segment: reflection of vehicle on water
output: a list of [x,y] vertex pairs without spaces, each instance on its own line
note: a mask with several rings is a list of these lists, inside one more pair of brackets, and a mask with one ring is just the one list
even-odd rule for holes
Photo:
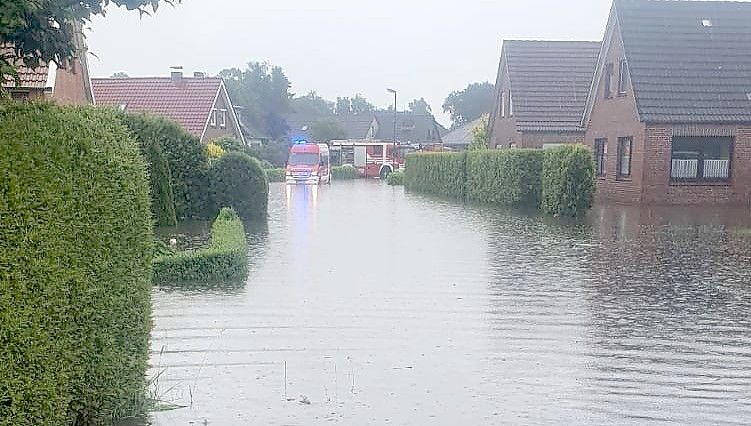
[[332,161],[334,166],[349,165],[354,166],[362,177],[376,177],[385,178],[392,172],[400,170],[404,167],[404,161],[407,153],[415,150],[411,145],[397,145],[395,151],[393,142],[366,140],[333,140],[330,145]]
[[286,168],[286,183],[312,184],[331,183],[329,147],[325,144],[319,144],[300,142],[293,145],[289,151],[289,156]]

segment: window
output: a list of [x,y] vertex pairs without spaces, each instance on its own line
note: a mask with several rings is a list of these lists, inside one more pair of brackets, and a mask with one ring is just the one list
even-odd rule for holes
[[223,109],[219,111],[219,125],[221,128],[225,128],[227,124],[227,110]]
[[216,127],[217,123],[217,111],[216,109],[212,109],[210,115],[210,123],[209,121],[210,126],[215,127]]
[[672,141],[671,158],[671,180],[676,181],[728,181],[730,177],[730,172],[732,145],[732,138],[728,137],[674,137]]
[[606,64],[605,72],[604,91],[604,95],[606,99],[612,98],[612,77],[614,66],[612,63]]
[[509,110],[509,117],[513,117],[514,113],[513,110],[513,97],[511,92],[509,91],[508,97],[509,105],[508,112]]
[[628,69],[626,59],[620,61],[619,68],[618,92],[619,95],[623,95],[626,94],[627,75]]
[[595,157],[596,175],[602,177],[606,175],[606,169],[607,147],[607,139],[595,139]]
[[618,153],[617,176],[619,178],[627,178],[631,176],[631,164],[632,152],[633,138],[629,137],[618,138]]
[[500,117],[502,118],[506,118],[506,99],[505,92],[501,92],[500,105]]

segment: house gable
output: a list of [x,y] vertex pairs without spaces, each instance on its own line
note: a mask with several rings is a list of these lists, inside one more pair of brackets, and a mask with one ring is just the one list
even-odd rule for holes
[[[206,143],[212,140],[227,136],[232,137],[240,141],[244,144],[246,143],[236,112],[232,104],[223,81],[221,81],[214,99],[206,114],[206,118],[203,130],[201,134],[201,141]],[[216,121],[214,122],[213,114],[216,112]],[[222,117],[224,117],[224,126],[222,126]]]

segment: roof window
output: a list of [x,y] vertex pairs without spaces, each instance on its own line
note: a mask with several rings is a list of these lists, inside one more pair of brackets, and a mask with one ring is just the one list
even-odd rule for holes
[[706,28],[710,28],[713,27],[713,22],[711,19],[705,18],[701,20],[702,26]]

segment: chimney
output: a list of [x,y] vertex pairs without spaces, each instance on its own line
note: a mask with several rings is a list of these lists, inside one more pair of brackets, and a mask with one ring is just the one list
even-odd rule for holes
[[179,84],[182,82],[183,74],[183,67],[181,66],[174,66],[172,67],[171,68],[171,79],[174,84]]
[[206,74],[204,72],[196,71],[193,73],[193,77],[196,78],[205,78],[206,76]]

